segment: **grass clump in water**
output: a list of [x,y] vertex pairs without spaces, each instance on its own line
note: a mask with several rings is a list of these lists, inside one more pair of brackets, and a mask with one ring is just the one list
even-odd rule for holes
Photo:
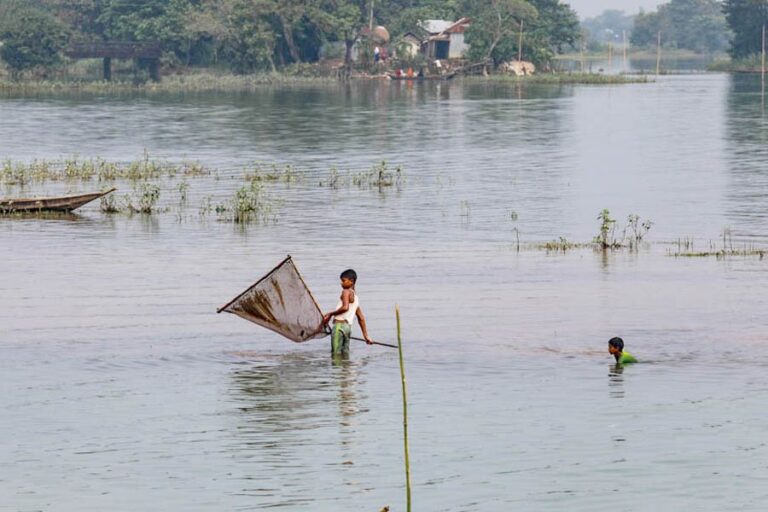
[[273,164],[268,170],[257,163],[252,170],[246,172],[245,179],[250,182],[260,182],[283,183],[289,184],[299,182],[303,180],[303,175],[291,165],[286,165],[281,168]]
[[42,183],[48,181],[88,181],[97,180],[101,182],[109,182],[118,180],[141,181],[154,180],[163,177],[174,177],[180,174],[192,177],[207,175],[211,172],[199,163],[185,163],[178,165],[157,161],[150,158],[149,154],[145,152],[143,159],[122,165],[99,158],[82,160],[75,158],[57,161],[35,160],[27,164],[5,160],[0,168],[0,183],[7,185],[16,185],[23,186],[30,183]]
[[239,188],[235,193],[233,198],[228,203],[215,205],[214,209],[218,215],[220,220],[231,222],[238,224],[260,223],[277,222],[277,217],[275,211],[275,203],[266,193],[263,186],[260,181],[254,180],[250,184]]
[[484,81],[521,84],[530,84],[577,85],[581,84],[590,85],[618,85],[625,84],[648,83],[653,81],[646,76],[636,76],[589,73],[543,73],[523,76],[509,75],[493,75],[486,77],[467,77],[460,79],[467,81]]
[[335,189],[346,187],[351,185],[360,188],[376,188],[380,190],[391,187],[402,188],[406,182],[406,175],[402,168],[398,166],[393,169],[389,167],[386,161],[381,162],[370,169],[358,172],[342,173],[335,167],[331,168],[327,176],[319,182],[319,186]]
[[161,190],[158,185],[151,183],[143,183],[135,189],[133,194],[127,194],[118,199],[112,194],[105,196],[100,199],[100,208],[102,212],[110,214],[119,213],[126,213],[130,215],[138,213],[149,215],[160,211],[157,206],[159,202],[161,194]]
[[714,257],[719,260],[729,257],[757,257],[762,261],[768,251],[764,248],[753,245],[744,243],[742,247],[734,246],[732,236],[731,228],[727,226],[723,228],[722,237],[722,245],[718,246],[710,240],[705,249],[699,251],[695,250],[694,242],[693,238],[683,238],[677,240],[677,252],[668,251],[668,255],[676,257],[691,258],[701,258]]
[[617,227],[617,221],[611,217],[609,209],[603,209],[600,213],[597,218],[600,222],[598,234],[594,237],[593,242],[598,249],[603,250],[613,250],[627,247],[631,250],[637,250],[650,230],[654,223],[650,220],[642,221],[640,216],[635,214],[630,214],[627,219],[627,226],[624,228],[620,237],[616,237]]

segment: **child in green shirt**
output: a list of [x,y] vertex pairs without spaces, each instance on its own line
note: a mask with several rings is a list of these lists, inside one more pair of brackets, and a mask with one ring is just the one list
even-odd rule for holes
[[638,362],[636,358],[626,351],[624,351],[624,342],[622,338],[618,337],[615,337],[610,339],[608,343],[609,353],[614,356],[617,364],[621,365]]

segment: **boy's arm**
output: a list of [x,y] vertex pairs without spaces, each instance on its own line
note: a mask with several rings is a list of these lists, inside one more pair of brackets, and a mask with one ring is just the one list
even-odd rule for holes
[[327,324],[333,316],[346,312],[349,308],[349,300],[351,292],[350,290],[343,290],[341,296],[342,305],[339,309],[335,310],[324,315],[323,321],[323,325]]
[[364,315],[362,311],[362,308],[358,307],[356,314],[358,321],[360,325],[363,336],[367,344],[372,344],[373,342],[369,336],[367,331],[367,327]]

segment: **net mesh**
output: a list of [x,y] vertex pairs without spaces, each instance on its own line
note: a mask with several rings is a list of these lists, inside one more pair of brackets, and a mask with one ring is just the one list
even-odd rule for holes
[[327,335],[320,327],[323,317],[321,310],[302,278],[290,255],[274,269],[226,305],[219,309],[219,313],[225,311],[239,316],[282,335],[295,342],[302,342]]

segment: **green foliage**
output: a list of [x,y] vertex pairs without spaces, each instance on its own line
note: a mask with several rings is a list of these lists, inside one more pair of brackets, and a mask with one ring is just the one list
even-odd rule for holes
[[743,58],[761,52],[762,44],[762,29],[768,22],[768,0],[725,0],[723,7],[727,22],[733,34],[729,52],[733,58]]
[[716,0],[672,0],[668,3],[661,5],[656,12],[645,13],[641,12],[635,19],[631,40],[633,46],[650,47],[657,45],[658,34],[661,33],[663,46],[686,49],[702,53],[721,51],[727,47],[729,33],[721,3]]
[[248,73],[268,67],[272,70],[276,69],[274,58],[277,41],[277,36],[267,18],[267,4],[260,2],[254,2],[246,0],[236,0],[232,5],[224,24],[228,29],[222,41],[222,54],[236,73]]
[[0,27],[0,40],[2,44],[0,48],[0,56],[12,72],[17,75],[24,71],[39,68],[47,69],[59,63],[61,59],[60,53],[68,41],[67,29],[49,13],[17,3],[6,6],[3,21]]
[[467,0],[465,4],[465,12],[471,17],[472,22],[465,34],[466,41],[470,46],[469,55],[472,60],[491,59],[498,63],[516,58],[520,33],[525,30],[524,26],[531,23],[538,15],[538,11],[528,2],[524,0]]
[[581,36],[580,31],[580,25],[577,15],[570,6],[558,0],[528,0],[537,10],[539,15],[532,24],[524,35],[523,44],[523,54],[528,55],[528,59],[539,65],[548,64],[556,53],[560,53],[567,47],[572,47]]
[[276,221],[276,216],[274,212],[274,203],[266,193],[262,184],[258,181],[254,180],[249,184],[238,189],[228,204],[221,204],[216,206],[215,209],[220,219],[239,224],[258,223],[267,223],[271,221]]
[[468,0],[465,5],[466,12],[473,20],[465,35],[470,48],[470,58],[476,59],[491,58],[496,63],[516,59],[519,54],[520,35],[522,30],[522,59],[532,61],[539,65],[545,65],[554,57],[555,53],[576,42],[580,36],[580,29],[577,15],[568,5],[556,0]]
[[615,239],[614,235],[616,227],[616,219],[611,218],[609,209],[603,209],[596,219],[600,221],[599,231],[593,240],[593,242],[603,249],[617,248],[621,246],[620,242]]
[[[369,22],[387,27],[392,37],[391,51],[401,36],[408,31],[418,31],[418,22],[427,19],[455,20],[465,16],[472,17],[473,23],[467,35],[474,57],[493,57],[497,62],[517,57],[521,20],[524,25],[523,54],[526,59],[541,63],[548,61],[555,52],[572,43],[579,37],[578,23],[574,12],[561,0],[375,0],[209,0],[0,0],[0,27],[4,20],[14,19],[12,29],[41,33],[40,29],[17,23],[15,16],[3,16],[9,5],[21,6],[42,16],[50,23],[54,18],[71,31],[73,41],[84,42],[121,41],[158,42],[162,48],[164,65],[210,66],[224,64],[239,74],[271,71],[318,60],[323,43],[344,43],[344,56],[350,72],[352,49]],[[56,60],[61,43],[44,52],[49,60],[27,65],[49,65]],[[45,38],[27,36],[36,41],[59,41],[60,30],[44,30]],[[369,46],[361,43],[358,48],[364,55]],[[373,20],[369,18],[373,6]]]

